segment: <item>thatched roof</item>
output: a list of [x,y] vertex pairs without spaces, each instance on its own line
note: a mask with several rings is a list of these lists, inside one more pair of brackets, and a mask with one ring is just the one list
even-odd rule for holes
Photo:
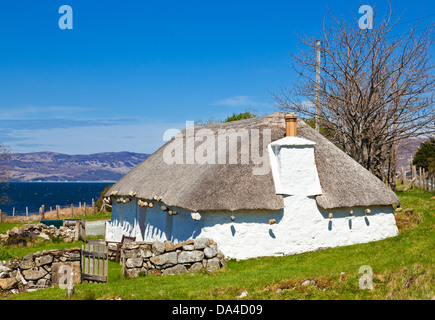
[[[247,164],[240,164],[240,156],[246,152],[238,147],[238,164],[208,164],[180,164],[166,164],[163,158],[164,151],[172,139],[122,178],[107,192],[106,197],[116,190],[118,196],[127,196],[131,191],[136,192],[136,198],[152,200],[154,196],[160,197],[165,204],[195,211],[275,210],[283,209],[283,200],[281,195],[276,195],[271,169],[264,175],[253,175],[253,168],[264,166],[269,169],[270,165],[268,153],[263,159],[264,164],[254,165],[251,161]],[[378,179],[355,161],[302,121],[298,120],[298,136],[315,142],[315,158],[323,194],[316,197],[318,205],[325,208],[389,205],[400,202],[394,193]],[[219,129],[233,129],[237,131],[241,129],[260,129],[260,147],[263,148],[262,129],[271,129],[271,141],[283,138],[285,134],[284,112],[278,112],[261,117],[200,127],[195,127],[195,132],[203,128],[210,130],[217,136]],[[186,129],[179,134],[186,138]],[[198,141],[195,147],[202,144]],[[186,155],[184,146],[184,160]]]

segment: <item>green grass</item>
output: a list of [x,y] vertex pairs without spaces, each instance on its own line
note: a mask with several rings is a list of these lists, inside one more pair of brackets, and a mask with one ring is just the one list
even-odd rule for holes
[[[225,268],[212,273],[201,271],[195,274],[186,274],[174,276],[148,276],[131,279],[120,279],[120,266],[110,261],[109,270],[109,282],[104,284],[94,284],[84,283],[76,286],[73,299],[109,299],[117,296],[124,300],[131,299],[234,299],[245,289],[250,294],[244,299],[431,299],[435,297],[434,288],[435,214],[434,209],[435,205],[434,194],[414,189],[398,195],[401,200],[403,209],[412,208],[414,213],[420,217],[420,223],[401,230],[398,236],[370,243],[334,248],[291,256],[260,258],[238,261],[230,260]],[[65,299],[65,291],[58,288],[52,288],[29,293],[13,295],[8,299]],[[374,290],[360,290],[358,282],[361,275],[358,271],[361,265],[368,265],[372,267],[374,275]],[[315,279],[317,286],[301,286],[305,279]],[[397,214],[397,219],[401,218],[401,214]]]

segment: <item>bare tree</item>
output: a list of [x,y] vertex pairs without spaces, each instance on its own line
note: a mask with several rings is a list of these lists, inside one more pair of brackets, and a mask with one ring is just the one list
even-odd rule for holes
[[[332,141],[366,168],[379,177],[383,176],[385,165],[395,172],[395,152],[398,142],[405,139],[433,133],[435,128],[434,95],[435,81],[429,49],[433,43],[433,25],[421,26],[421,20],[405,32],[397,33],[399,19],[392,21],[391,8],[390,13],[384,17],[371,29],[360,29],[356,20],[349,22],[336,18],[331,12],[332,22],[329,26],[324,25],[321,42],[322,62],[320,68],[321,81],[318,93],[320,104],[318,118],[320,128],[333,133]],[[289,88],[282,88],[279,94],[273,94],[276,102],[282,110],[295,112],[306,118],[316,118],[316,83],[315,79],[316,65],[316,38],[297,36],[303,45],[294,53],[290,53],[300,79]],[[404,27],[402,22],[399,29]]]

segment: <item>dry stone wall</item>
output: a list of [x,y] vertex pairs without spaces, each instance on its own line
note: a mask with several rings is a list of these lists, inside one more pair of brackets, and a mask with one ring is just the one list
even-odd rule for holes
[[179,244],[175,244],[169,241],[162,242],[158,241],[150,242],[132,242],[124,244],[122,256],[122,262],[124,266],[125,277],[132,278],[141,275],[151,274],[158,275],[169,275],[197,271],[203,269],[210,271],[216,270],[226,265],[224,256],[212,239],[204,238],[192,239]]
[[73,283],[77,284],[81,282],[81,247],[74,247],[66,249],[37,252],[29,254],[20,259],[14,258],[7,262],[0,262],[0,290],[7,291],[16,289],[35,288],[39,288],[48,287],[54,285],[58,285],[61,277],[59,270],[62,265],[66,265],[72,268],[73,276]]
[[0,234],[0,243],[9,244],[19,244],[21,243],[25,245],[28,241],[38,240],[36,239],[50,240],[50,238],[62,238],[66,242],[73,242],[76,236],[75,231],[75,227],[73,226],[70,227],[62,226],[59,229],[53,226],[48,226],[42,223],[36,224],[30,224],[19,226],[7,231],[6,234]]

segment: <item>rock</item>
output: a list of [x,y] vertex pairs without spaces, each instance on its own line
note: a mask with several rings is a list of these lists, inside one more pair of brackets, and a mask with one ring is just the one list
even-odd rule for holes
[[151,262],[156,265],[161,266],[169,266],[177,264],[178,260],[178,256],[176,252],[168,252],[170,253],[166,253],[152,257],[150,259]]
[[46,279],[39,279],[36,283],[36,285],[43,287],[48,287],[50,285],[50,281],[49,281]]
[[137,249],[139,248],[139,244],[136,242],[128,242],[123,245],[123,246],[125,250],[132,250]]
[[176,250],[177,248],[177,246],[173,243],[171,241],[167,241],[163,243],[165,244],[165,250],[166,252],[170,252]]
[[126,265],[124,265],[128,268],[138,268],[142,267],[143,261],[144,260],[140,257],[141,258],[130,258],[126,260]]
[[125,271],[125,274],[127,278],[133,278],[138,277],[140,273],[142,270],[139,268],[134,268],[130,269],[126,269]]
[[313,280],[306,280],[300,285],[305,286],[311,285],[315,286],[316,284],[317,283]]
[[43,233],[40,233],[38,236],[38,238],[41,238],[45,240],[50,240],[50,238],[47,234]]
[[207,270],[210,271],[214,271],[218,269],[219,269],[220,265],[220,261],[217,257],[210,259],[207,262]]
[[152,251],[150,249],[144,248],[142,249],[140,249],[140,256],[143,258],[148,258],[152,256]]
[[186,251],[193,251],[194,249],[194,245],[192,244],[190,245],[186,245],[182,246],[182,249]]
[[173,267],[168,268],[163,271],[162,274],[163,275],[172,275],[179,274],[187,272],[187,271],[186,267],[181,264],[178,264]]
[[12,269],[6,266],[2,265],[0,265],[0,272],[8,272],[12,271]]
[[69,256],[67,260],[68,261],[80,261],[81,259],[81,253],[79,252],[72,252]]
[[30,269],[34,267],[35,267],[35,262],[33,260],[29,259],[27,259],[23,260],[20,264],[20,269],[25,270]]
[[193,250],[195,251],[185,251],[181,252],[178,256],[178,263],[190,263],[195,262],[202,261],[204,257],[204,253],[203,252],[198,250]]
[[217,246],[215,245],[210,245],[210,247],[206,247],[204,250],[204,254],[206,258],[210,259],[214,257],[218,254]]
[[158,269],[152,269],[148,270],[148,275],[155,275],[160,276],[162,273],[162,271]]
[[194,249],[197,250],[206,248],[210,243],[209,239],[207,238],[198,238],[194,240]]
[[152,251],[157,254],[160,254],[165,252],[165,244],[162,242],[158,241],[154,241],[152,244]]
[[202,269],[203,269],[203,263],[201,262],[197,262],[195,263],[190,267],[189,271],[196,272],[194,271],[198,271]]
[[22,273],[25,279],[28,280],[37,280],[44,277],[47,273],[47,271],[43,268],[32,268],[34,269],[23,270]]
[[237,295],[237,299],[240,299],[245,297],[248,296],[248,291],[244,290],[238,297]]
[[15,278],[8,278],[0,279],[0,288],[3,290],[10,290],[18,287],[18,285],[19,281],[14,277]]
[[136,250],[126,250],[124,251],[125,257],[125,258],[129,259],[133,258],[137,258],[141,257],[141,251],[138,249],[134,249]]
[[35,258],[35,264],[36,266],[40,266],[52,263],[53,259],[53,256],[51,255],[43,255],[43,256]]

